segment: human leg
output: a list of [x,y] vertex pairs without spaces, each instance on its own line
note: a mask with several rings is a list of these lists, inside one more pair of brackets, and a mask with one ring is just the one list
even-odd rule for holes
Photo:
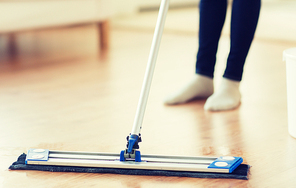
[[186,102],[191,100],[195,98],[200,98],[209,97],[213,92],[213,76],[214,68],[216,60],[216,54],[219,40],[224,23],[226,14],[227,6],[227,0],[200,0],[200,11],[199,34],[199,48],[197,56],[196,69],[196,74],[192,80],[186,85],[165,99],[165,104],[177,104]]
[[230,52],[227,61],[227,65],[223,77],[233,80],[240,81],[242,77],[244,64],[252,42],[253,40],[258,21],[259,17],[260,10],[261,4],[261,0],[234,0],[232,5],[231,28],[231,43]]
[[219,40],[221,35],[221,33],[225,20],[227,8],[227,0],[200,0],[200,12],[199,35],[199,47],[197,55],[196,66],[196,73],[207,76],[213,79],[214,68],[216,61],[216,56],[218,45]]
[[221,84],[217,91],[211,96],[207,100],[204,106],[205,110],[210,110],[214,111],[221,110],[226,110],[236,108],[240,103],[241,95],[239,91],[239,85],[242,77],[245,60],[252,42],[256,28],[259,16],[261,1],[259,0],[234,0],[233,2],[231,24],[231,47],[226,67]]

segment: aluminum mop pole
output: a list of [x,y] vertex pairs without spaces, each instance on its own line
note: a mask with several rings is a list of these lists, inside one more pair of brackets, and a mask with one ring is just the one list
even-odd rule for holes
[[160,7],[157,21],[153,38],[152,45],[150,51],[148,62],[144,79],[139,100],[132,130],[128,138],[127,149],[121,152],[121,156],[120,160],[123,161],[127,158],[132,158],[139,162],[141,161],[140,156],[140,152],[134,149],[139,149],[138,142],[141,142],[140,132],[141,130],[147,102],[152,81],[155,66],[162,36],[164,28],[166,16],[168,11],[169,5],[169,0],[162,0]]

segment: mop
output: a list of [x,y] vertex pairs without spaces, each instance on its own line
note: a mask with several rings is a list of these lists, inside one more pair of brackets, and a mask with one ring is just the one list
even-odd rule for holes
[[172,176],[185,177],[208,178],[221,178],[248,179],[249,165],[241,164],[244,160],[240,157],[227,156],[217,157],[189,157],[181,156],[141,155],[139,148],[139,142],[141,142],[141,135],[140,133],[147,102],[155,65],[162,35],[166,16],[169,6],[169,0],[162,0],[161,3],[147,66],[139,100],[132,130],[127,139],[126,149],[117,154],[115,153],[77,152],[63,151],[52,151],[45,149],[29,149],[27,153],[19,156],[18,160],[9,167],[10,170],[36,170],[58,172],[74,172],[97,173],[108,173],[132,175]]

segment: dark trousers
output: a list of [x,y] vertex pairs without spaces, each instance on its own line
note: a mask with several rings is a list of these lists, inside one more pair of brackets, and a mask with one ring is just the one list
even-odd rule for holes
[[[230,52],[227,61],[227,65],[223,77],[233,80],[240,81],[242,77],[245,60],[252,42],[258,21],[261,4],[261,0],[233,0],[231,20],[231,30],[230,39],[231,43]],[[219,40],[226,16],[227,6],[227,0],[200,0],[200,14],[199,37],[199,47],[197,55],[196,68],[196,73],[213,78],[216,60],[216,56]]]

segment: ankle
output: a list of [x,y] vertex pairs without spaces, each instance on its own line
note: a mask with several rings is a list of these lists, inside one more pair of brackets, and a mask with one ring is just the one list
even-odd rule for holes
[[230,89],[239,90],[240,85],[240,81],[233,80],[226,78],[223,77],[220,84],[220,88],[223,89]]

